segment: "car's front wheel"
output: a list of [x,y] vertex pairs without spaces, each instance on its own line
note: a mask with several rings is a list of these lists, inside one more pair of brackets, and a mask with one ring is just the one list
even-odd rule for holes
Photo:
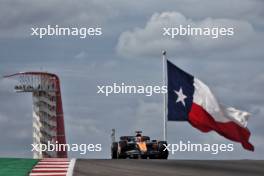
[[169,153],[165,146],[167,145],[167,142],[165,141],[160,141],[158,144],[159,158],[160,159],[167,159],[168,157]]

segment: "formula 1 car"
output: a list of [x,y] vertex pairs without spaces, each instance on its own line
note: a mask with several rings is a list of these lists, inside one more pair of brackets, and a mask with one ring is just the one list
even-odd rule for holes
[[136,135],[134,136],[122,136],[120,137],[120,141],[116,142],[117,141],[113,141],[111,148],[111,153],[112,159],[124,159],[128,158],[135,159],[141,158],[142,159],[148,159],[146,158],[153,159],[167,159],[169,154],[168,150],[164,150],[166,149],[165,145],[167,145],[167,141],[150,140],[150,137],[146,136],[142,136],[142,132],[140,131],[136,131]]

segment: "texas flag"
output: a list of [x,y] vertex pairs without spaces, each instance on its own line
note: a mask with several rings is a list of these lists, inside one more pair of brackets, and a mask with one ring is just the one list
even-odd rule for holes
[[208,132],[213,130],[225,137],[236,142],[240,142],[245,149],[249,150],[254,151],[254,146],[249,143],[250,131],[246,128],[247,124],[247,121],[249,117],[249,113],[242,111],[236,109],[231,107],[226,108],[219,104],[217,100],[207,85],[206,85],[198,79],[187,73],[176,66],[169,61],[167,61],[168,83],[168,121],[187,121],[194,127],[198,129],[203,132]]

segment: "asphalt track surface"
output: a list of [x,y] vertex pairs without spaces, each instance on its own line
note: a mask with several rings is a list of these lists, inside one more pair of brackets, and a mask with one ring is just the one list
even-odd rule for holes
[[132,160],[128,159],[120,160],[92,160],[78,159],[76,162],[73,174],[75,176],[200,176],[230,176],[264,176],[264,161],[242,160],[237,160],[235,161],[231,160],[225,161],[227,160]]

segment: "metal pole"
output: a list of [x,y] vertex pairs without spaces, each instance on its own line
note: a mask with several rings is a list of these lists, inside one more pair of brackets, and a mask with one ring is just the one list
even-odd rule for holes
[[[164,113],[163,116],[164,119],[163,126],[164,124],[163,129],[164,127],[163,132],[163,138],[165,142],[167,139],[167,93],[164,93],[163,98],[164,111],[162,112]],[[163,86],[166,86],[167,88],[167,64],[166,51],[164,50],[162,51],[163,67]]]

